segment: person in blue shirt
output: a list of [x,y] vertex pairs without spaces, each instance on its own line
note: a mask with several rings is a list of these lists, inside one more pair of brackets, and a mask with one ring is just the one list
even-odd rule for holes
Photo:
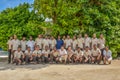
[[111,65],[112,57],[112,53],[110,49],[109,51],[109,47],[105,47],[105,50],[103,52],[103,57],[104,55],[103,61],[104,59],[104,63],[105,65],[107,61],[109,65],[110,63]]
[[62,48],[60,47],[63,46],[64,42],[63,41],[60,37],[59,35],[58,38],[56,42],[57,42],[56,47],[58,49]]

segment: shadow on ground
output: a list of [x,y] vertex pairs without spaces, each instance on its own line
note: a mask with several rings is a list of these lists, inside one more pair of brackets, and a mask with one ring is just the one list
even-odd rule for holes
[[9,70],[7,69],[14,70],[20,68],[25,69],[29,69],[34,70],[44,68],[50,65],[48,64],[35,64],[21,65],[9,64],[6,62],[0,62],[0,71],[5,70]]

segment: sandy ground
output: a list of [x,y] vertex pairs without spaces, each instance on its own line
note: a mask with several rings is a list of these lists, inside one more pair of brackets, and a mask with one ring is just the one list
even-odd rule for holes
[[118,60],[114,60],[111,65],[100,65],[78,64],[77,65],[73,64],[66,65],[60,64],[44,64],[46,65],[41,64],[33,65],[23,65],[17,66],[1,62],[0,65],[0,80],[120,80],[120,61]]

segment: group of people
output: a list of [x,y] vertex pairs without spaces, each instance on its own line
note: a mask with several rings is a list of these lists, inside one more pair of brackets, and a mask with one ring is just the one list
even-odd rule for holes
[[31,35],[29,38],[29,40],[26,40],[26,37],[22,37],[22,40],[19,40],[16,35],[15,35],[11,37],[10,38],[7,43],[8,45],[9,56],[8,57],[8,63],[16,63],[16,65],[21,64],[27,64],[34,63],[32,64],[47,63],[65,63],[63,64],[72,63],[83,63],[96,64],[100,64],[102,60],[104,64],[111,64],[112,57],[112,53],[109,49],[108,46],[105,46],[105,40],[103,34],[102,35],[101,33],[99,38],[96,37],[96,34],[93,34],[92,38],[91,38],[86,34],[85,33],[83,38],[81,34],[77,36],[73,36],[73,38],[72,39],[69,35],[61,37],[62,36],[58,36],[56,40],[53,36],[47,36],[43,37],[43,35],[39,34],[35,41],[33,39]]

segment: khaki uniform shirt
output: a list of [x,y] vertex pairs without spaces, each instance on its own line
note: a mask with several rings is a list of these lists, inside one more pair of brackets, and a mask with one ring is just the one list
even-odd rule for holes
[[20,43],[22,52],[23,51],[27,50],[26,49],[26,45],[27,41],[25,41],[21,40]]
[[14,38],[12,41],[12,50],[17,50],[18,46],[19,48],[20,42],[17,38],[16,41]]
[[43,39],[41,38],[36,38],[35,42],[36,44],[37,45],[38,45],[40,49],[42,49]]
[[97,48],[96,50],[94,49],[93,48],[91,52],[93,56],[98,56],[100,53],[101,55],[101,53],[100,49]]
[[98,39],[96,37],[95,39],[93,38],[91,39],[92,45],[92,49],[94,44],[95,45],[96,43],[96,47],[98,43]]
[[20,59],[23,54],[23,53],[24,52],[20,51],[21,52],[15,51],[14,56],[14,58],[19,58]]
[[43,42],[43,48],[44,50],[46,45],[47,46],[49,47],[50,43],[50,40],[48,39],[44,39]]
[[88,37],[83,39],[85,40],[84,41],[85,47],[88,46],[90,48],[91,39]]
[[89,49],[88,51],[84,51],[84,56],[86,57],[91,56],[91,51]]
[[78,43],[78,47],[83,48],[84,39],[83,38],[79,38],[77,39]]
[[69,45],[70,47],[72,43],[72,39],[66,39],[65,42],[66,46],[64,47],[68,48]]
[[78,43],[77,40],[73,40],[72,42],[73,46],[72,46],[74,50],[75,50]]
[[24,53],[26,55],[32,55],[32,51],[29,52],[27,49]]
[[99,39],[98,44],[99,42],[100,49],[106,48],[105,47],[105,39],[103,38],[104,39]]
[[79,51],[77,50],[76,49],[75,54],[79,56],[83,56],[83,51]]
[[43,49],[42,54],[44,54],[45,57],[48,57],[48,54],[50,54],[50,50],[44,50]]
[[35,50],[34,49],[33,54],[41,54],[42,53],[41,50]]
[[52,50],[56,45],[56,40],[54,39],[52,40],[50,40],[51,48]]

